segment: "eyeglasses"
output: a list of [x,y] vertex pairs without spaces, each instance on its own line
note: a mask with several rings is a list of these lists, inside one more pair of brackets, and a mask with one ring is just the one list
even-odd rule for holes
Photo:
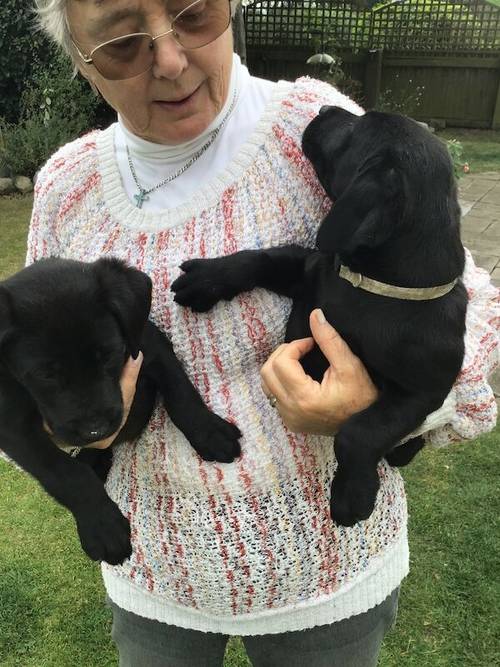
[[185,49],[197,49],[207,45],[219,37],[229,26],[231,17],[230,0],[197,0],[188,4],[172,19],[170,30],[155,36],[142,32],[127,34],[107,41],[95,47],[88,54],[82,53],[74,39],[73,43],[79,55],[85,63],[92,64],[106,80],[125,80],[139,75],[147,71],[154,65],[154,44],[157,39],[171,34],[174,40]]

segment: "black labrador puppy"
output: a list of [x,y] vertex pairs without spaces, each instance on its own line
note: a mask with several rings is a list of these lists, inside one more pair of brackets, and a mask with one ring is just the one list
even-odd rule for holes
[[97,465],[103,478],[107,471],[100,457],[110,456],[108,451],[86,449],[75,459],[57,447],[44,428],[44,421],[59,441],[81,447],[110,436],[119,429],[123,419],[123,405],[119,381],[126,358],[143,350],[144,358],[131,411],[114,443],[135,439],[147,424],[159,391],[172,420],[204,460],[230,462],[240,453],[238,428],[209,411],[186,375],[168,339],[148,320],[151,298],[151,282],[148,276],[116,259],[103,259],[90,263],[53,258],[36,262],[0,284],[0,448],[41,483],[46,491],[73,513],[83,549],[93,559],[115,564],[122,562],[131,552],[129,523],[106,493],[102,481],[89,464]]
[[[337,107],[323,107],[304,132],[302,145],[333,205],[318,231],[315,250],[294,246],[240,252],[223,258],[187,261],[180,267],[186,272],[172,284],[177,303],[205,312],[221,299],[231,299],[240,292],[261,286],[294,299],[286,333],[286,341],[310,336],[309,315],[314,308],[321,307],[326,317],[365,364],[380,393],[374,404],[344,422],[335,438],[335,452],[338,465],[332,486],[330,515],[338,523],[349,527],[371,515],[379,486],[377,463],[384,457],[394,466],[408,463],[424,443],[417,437],[399,447],[395,446],[422,423],[427,415],[441,406],[461,368],[464,352],[464,339],[467,293],[460,279],[465,265],[459,229],[460,213],[451,161],[445,146],[413,120],[394,114],[371,112],[359,117]],[[302,360],[306,372],[319,381],[328,365],[317,346]]]

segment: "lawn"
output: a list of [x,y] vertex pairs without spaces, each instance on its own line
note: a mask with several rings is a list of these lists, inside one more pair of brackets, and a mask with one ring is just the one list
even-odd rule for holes
[[472,173],[477,173],[491,171],[500,171],[500,131],[490,130],[474,130],[455,128],[450,128],[438,133],[437,136],[446,139],[456,139],[462,143],[463,149],[463,161],[468,162]]
[[[500,556],[498,534],[500,511],[498,483],[500,429],[475,441],[436,451],[427,450],[404,472],[409,497],[412,570],[402,589],[398,625],[385,642],[380,663],[381,667],[492,667],[499,665],[500,617],[498,613]],[[0,460],[0,666],[5,667],[116,667],[118,663],[115,649],[110,638],[110,615],[104,604],[104,592],[98,567],[81,553],[71,516],[44,494],[27,475]],[[0,199],[0,279],[22,266],[31,199],[22,197]],[[249,665],[239,640],[233,639],[228,646],[224,667],[243,667]]]

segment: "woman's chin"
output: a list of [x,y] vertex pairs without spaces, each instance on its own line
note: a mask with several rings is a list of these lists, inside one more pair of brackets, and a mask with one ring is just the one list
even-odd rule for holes
[[216,112],[209,114],[207,108],[197,113],[191,114],[185,117],[174,117],[166,118],[167,114],[159,113],[153,114],[153,121],[148,129],[141,137],[153,142],[174,145],[184,143],[194,139],[205,131],[216,116]]

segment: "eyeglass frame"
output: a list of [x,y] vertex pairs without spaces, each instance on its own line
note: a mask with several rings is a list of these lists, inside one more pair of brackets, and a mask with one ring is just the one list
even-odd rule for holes
[[[174,40],[183,48],[189,50],[195,50],[212,43],[225,32],[231,23],[231,0],[227,0],[229,7],[229,20],[227,26],[219,35],[209,42],[198,47],[184,47],[175,37],[175,27],[171,27],[169,30],[154,36],[146,32],[141,32],[129,33],[113,38],[102,43],[93,48],[87,56],[81,52],[75,39],[71,36],[71,40],[79,56],[85,64],[93,64],[101,76],[106,79],[99,71],[99,69],[94,64],[92,56],[98,49],[128,37],[142,36],[146,36],[150,37],[152,46],[156,40],[169,34],[174,33]],[[199,0],[193,0],[193,2],[179,12],[171,21],[172,26],[179,17],[194,5],[201,1]],[[152,67],[152,64],[149,68],[138,74],[124,79],[107,79],[110,80],[126,80],[144,73]]]

